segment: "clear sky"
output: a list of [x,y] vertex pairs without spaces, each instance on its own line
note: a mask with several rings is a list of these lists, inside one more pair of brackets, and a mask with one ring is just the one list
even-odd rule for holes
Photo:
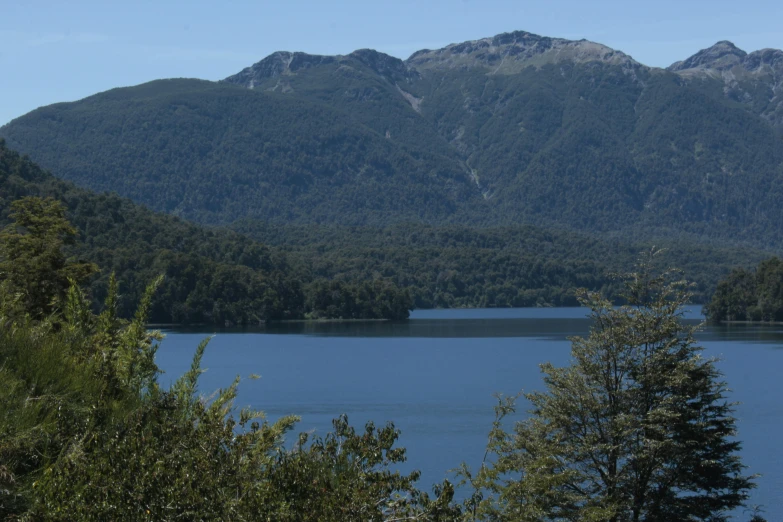
[[113,87],[132,85],[160,78],[187,77],[218,80],[234,73],[277,50],[302,51],[315,54],[345,54],[360,48],[373,48],[404,59],[420,48],[437,48],[451,43],[480,38],[514,30],[524,30],[547,36],[593,40],[625,52],[646,65],[667,66],[721,40],[730,40],[748,52],[766,47],[783,48],[783,0],[646,0],[393,0],[258,0],[254,1],[206,0],[125,0],[0,0],[0,125],[39,106],[62,101],[72,101]]

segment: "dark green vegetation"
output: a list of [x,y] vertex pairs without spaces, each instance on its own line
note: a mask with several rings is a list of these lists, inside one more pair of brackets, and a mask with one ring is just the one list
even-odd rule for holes
[[[234,408],[239,378],[208,400],[198,393],[199,365],[209,340],[198,345],[191,369],[168,389],[160,387],[154,358],[160,335],[145,328],[158,278],[148,287],[131,322],[117,317],[117,283],[111,276],[105,304],[96,316],[78,285],[60,293],[56,269],[75,269],[78,265],[51,255],[36,280],[51,282],[46,299],[56,311],[41,317],[33,302],[17,299],[16,287],[7,279],[0,284],[0,457],[0,518],[11,520],[119,520],[434,521],[502,520],[537,521],[726,520],[725,510],[742,505],[753,482],[742,473],[731,408],[723,398],[725,387],[711,361],[700,359],[690,331],[679,320],[679,308],[688,300],[681,284],[642,271],[628,277],[630,306],[617,310],[597,295],[586,295],[596,322],[588,338],[573,341],[574,366],[567,368],[544,367],[548,392],[528,396],[535,408],[530,419],[519,424],[513,434],[503,432],[501,418],[513,409],[512,402],[502,401],[490,437],[489,453],[496,456],[474,475],[463,469],[475,492],[461,505],[455,503],[450,482],[433,487],[434,497],[416,488],[417,471],[405,476],[393,468],[406,457],[404,449],[395,446],[400,434],[391,424],[379,429],[370,423],[358,434],[343,415],[333,422],[334,432],[312,440],[303,433],[292,448],[283,444],[298,420],[294,415],[269,423],[260,411]],[[38,214],[66,228],[67,222],[50,211],[58,206],[48,201]]]
[[[279,248],[297,268],[312,278],[355,280],[389,279],[412,294],[415,308],[543,306],[578,306],[575,289],[583,287],[602,292],[616,302],[621,302],[621,286],[610,274],[621,272],[637,258],[639,252],[649,249],[649,243],[604,237],[600,239],[585,234],[526,225],[507,227],[475,228],[458,225],[441,226],[407,223],[385,227],[346,227],[330,225],[276,225],[245,220],[234,223],[233,228],[273,248]],[[694,302],[707,302],[720,278],[736,266],[750,266],[768,256],[763,251],[736,247],[721,247],[682,239],[663,239],[655,244],[666,250],[655,260],[663,266],[681,266],[694,278]]]
[[[126,236],[97,222],[85,229],[85,216],[69,203],[73,221],[87,244],[95,231],[103,236],[93,243],[104,250],[81,255],[104,269],[92,293],[100,300],[108,271],[115,270],[125,288],[124,314],[138,298],[144,282],[162,271],[168,276],[153,310],[153,320],[167,322],[255,323],[268,318],[320,317],[307,293],[310,283],[338,285],[346,295],[327,305],[334,311],[359,298],[356,285],[381,278],[410,293],[415,307],[575,305],[574,289],[582,286],[618,297],[608,273],[619,270],[650,245],[668,248],[666,264],[684,268],[698,284],[694,298],[705,303],[730,267],[748,268],[783,249],[783,126],[777,97],[782,52],[770,50],[747,54],[724,42],[666,70],[650,68],[602,45],[512,33],[433,51],[421,51],[404,61],[368,49],[337,57],[278,52],[220,83],[177,78],[109,91],[75,102],[40,108],[2,127],[0,135],[59,176],[92,189],[113,191],[159,211],[204,224],[227,226],[269,246],[258,245],[232,233],[199,229],[136,209],[138,223],[157,223],[135,234],[158,237],[151,248],[136,249]],[[114,196],[98,196],[89,212],[104,219],[128,213]]]
[[[228,223],[240,218],[254,218],[273,223],[330,223],[344,225],[384,225],[413,220],[434,224],[491,225],[539,224],[650,239],[673,235],[705,241],[729,241],[780,250],[783,224],[783,141],[775,92],[780,75],[781,51],[768,50],[748,55],[719,45],[669,70],[645,67],[621,53],[590,42],[572,42],[519,32],[418,53],[404,61],[367,49],[337,57],[278,52],[220,83],[191,80],[166,80],[105,92],[77,102],[46,106],[17,119],[0,130],[10,144],[61,176],[93,189],[114,191],[157,209],[204,223]],[[727,63],[726,51],[736,59]]]
[[[88,281],[95,307],[105,298],[109,273],[116,272],[121,290],[118,306],[120,315],[129,318],[148,281],[160,274],[166,275],[152,304],[151,321],[158,323],[258,324],[259,320],[304,318],[404,318],[410,308],[483,306],[488,307],[577,305],[574,289],[581,287],[603,291],[613,299],[619,300],[618,287],[609,274],[629,265],[646,244],[617,239],[597,240],[587,235],[526,225],[477,229],[458,225],[439,227],[409,223],[382,228],[323,225],[277,225],[242,219],[233,225],[238,232],[200,227],[171,216],[155,213],[115,195],[98,195],[54,178],[0,143],[0,220],[7,223],[11,202],[25,196],[49,196],[65,203],[68,217],[78,231],[77,239],[67,246],[67,254],[96,264],[101,270]],[[668,247],[664,263],[684,267],[695,277],[697,302],[706,302],[720,279],[733,266],[750,266],[767,256],[760,250],[715,247],[682,239],[657,244]],[[6,259],[14,259],[19,255],[11,252]],[[50,248],[56,244],[47,239]]]
[[[283,436],[293,428],[298,418],[289,416],[269,424],[260,412],[233,408],[240,377],[208,401],[200,397],[196,388],[207,339],[197,348],[192,368],[167,390],[158,386],[154,358],[160,334],[146,330],[156,281],[146,291],[132,321],[122,321],[117,315],[117,286],[112,277],[105,305],[99,315],[94,315],[80,288],[72,286],[63,297],[53,283],[48,298],[58,312],[33,320],[38,310],[17,299],[7,279],[0,287],[0,447],[0,520],[198,520],[361,521],[413,516],[439,521],[459,511],[449,504],[453,490],[447,482],[437,489],[444,497],[433,499],[413,487],[418,474],[403,475],[390,468],[405,459],[404,449],[394,447],[399,434],[392,424],[378,429],[370,423],[358,434],[344,416],[335,420],[333,433],[311,440],[302,434],[294,449],[283,449]],[[46,280],[54,271],[40,273],[40,280]]]
[[[185,79],[159,81],[127,89],[117,89],[88,98],[83,105],[54,105],[43,119],[52,125],[49,130],[65,136],[78,131],[85,142],[66,146],[81,151],[78,159],[57,145],[48,159],[24,146],[28,139],[4,132],[11,147],[30,153],[34,160],[64,178],[98,191],[112,191],[158,210],[203,223],[218,224],[249,216],[280,221],[318,222],[339,219],[354,223],[391,221],[402,216],[412,219],[436,219],[453,212],[458,201],[473,198],[464,169],[453,159],[436,157],[425,149],[407,150],[364,127],[358,127],[345,115],[328,107],[277,94],[263,94],[232,85]],[[24,134],[42,144],[49,140],[41,130],[28,127]]]
[[728,511],[744,504],[755,478],[747,475],[737,453],[741,445],[735,438],[736,426],[732,405],[726,399],[728,390],[712,360],[702,358],[694,337],[697,328],[683,325],[679,310],[689,299],[687,283],[675,272],[655,274],[645,262],[625,282],[628,305],[618,309],[598,294],[583,292],[580,301],[591,309],[593,323],[588,338],[572,338],[572,365],[564,368],[541,365],[547,391],[525,394],[532,407],[529,419],[516,423],[512,432],[504,431],[501,419],[514,410],[514,399],[501,399],[497,409],[498,417],[490,436],[489,451],[495,458],[474,477],[463,471],[479,492],[484,488],[496,494],[487,501],[476,495],[473,510],[482,519],[512,521],[729,521]]
[[[212,230],[187,223],[176,217],[156,213],[115,195],[99,195],[56,179],[10,149],[0,139],[0,223],[8,223],[13,202],[29,196],[50,197],[64,204],[73,227],[67,224],[59,228],[51,224],[63,216],[63,209],[51,201],[36,203],[34,199],[17,208],[16,225],[3,232],[5,248],[0,254],[2,277],[25,289],[26,299],[36,302],[40,314],[51,312],[51,308],[38,294],[51,289],[38,286],[31,274],[40,273],[40,263],[50,264],[58,277],[50,279],[61,294],[68,286],[68,277],[79,279],[95,268],[86,263],[65,270],[61,267],[67,256],[74,256],[94,263],[102,271],[90,279],[90,293],[96,305],[106,297],[109,273],[116,273],[122,291],[117,305],[120,316],[130,317],[148,282],[162,273],[165,277],[157,292],[150,311],[150,321],[161,323],[258,324],[260,320],[302,318],[307,313],[328,317],[338,317],[325,310],[311,309],[306,302],[308,291],[301,274],[295,273],[283,255],[241,235],[227,230]],[[364,311],[352,310],[351,317],[377,317],[392,307],[390,318],[407,317],[407,310],[403,313],[405,291],[384,285],[377,292],[371,281],[355,285],[345,292],[364,292]],[[45,213],[33,220],[28,216],[37,206],[44,205]],[[72,242],[62,254],[59,248],[66,240]]]
[[17,296],[19,306],[29,311],[32,318],[39,319],[52,313],[57,301],[62,302],[68,289],[75,283],[81,282],[97,269],[89,263],[69,263],[62,249],[66,242],[73,243],[76,231],[66,219],[64,206],[52,198],[23,198],[12,202],[10,216],[13,224],[0,232],[0,283],[4,285],[8,295]]
[[377,279],[372,283],[351,284],[338,280],[329,281],[323,280],[318,280],[309,287],[307,307],[311,312],[313,318],[374,319],[407,319],[410,311],[413,306],[413,301],[408,291],[401,291],[393,284]]
[[712,298],[703,311],[710,321],[718,323],[725,321],[783,321],[783,260],[774,257],[762,261],[755,270],[751,271],[741,268],[737,268],[720,281]]

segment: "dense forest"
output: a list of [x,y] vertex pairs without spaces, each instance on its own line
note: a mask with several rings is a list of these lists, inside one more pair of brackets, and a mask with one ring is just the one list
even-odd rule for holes
[[[158,81],[127,89],[116,89],[90,97],[81,104],[50,106],[42,121],[61,138],[48,154],[39,154],[26,147],[30,140],[44,145],[48,139],[36,125],[18,127],[20,133],[0,132],[12,147],[30,154],[34,160],[61,177],[93,190],[116,192],[148,207],[206,224],[224,224],[243,217],[308,222],[343,220],[355,224],[385,222],[400,218],[434,220],[453,213],[462,200],[482,201],[472,190],[466,170],[458,161],[421,148],[402,147],[367,128],[355,125],[351,118],[327,106],[276,94],[263,94],[232,85],[198,80],[179,79]],[[86,143],[75,148],[66,144],[71,133],[81,133]],[[67,153],[78,150],[81,159]],[[116,119],[105,119],[111,113]]]
[[783,259],[772,257],[761,262],[755,270],[749,270],[742,268],[736,268],[718,283],[717,288],[708,304],[705,306],[704,313],[710,321],[718,323],[726,321],[752,321],[756,322],[783,321]]
[[[246,219],[233,224],[235,231],[205,228],[175,217],[157,213],[112,194],[96,194],[57,179],[0,143],[0,197],[3,203],[0,220],[7,223],[11,201],[30,195],[54,197],[66,205],[68,217],[79,232],[68,248],[68,254],[99,266],[88,285],[96,307],[106,296],[109,273],[116,273],[121,289],[118,306],[120,316],[129,317],[147,282],[161,274],[165,276],[153,302],[150,318],[154,323],[252,325],[266,320],[312,318],[407,318],[402,308],[548,306],[575,306],[577,288],[600,290],[620,303],[619,288],[612,275],[653,244],[531,226],[479,228],[462,226],[431,226],[419,223],[405,223],[381,228],[326,225],[281,225]],[[748,268],[769,256],[764,251],[735,247],[717,247],[684,238],[662,239],[653,243],[665,249],[661,262],[684,267],[695,280],[694,301],[707,302],[721,278],[737,265]]]
[[602,291],[617,303],[621,302],[620,287],[613,273],[619,273],[643,251],[647,251],[654,245],[664,250],[657,260],[660,264],[683,267],[695,282],[693,302],[706,303],[721,278],[736,266],[750,267],[769,256],[764,251],[747,248],[708,245],[689,238],[660,238],[655,241],[630,241],[626,238],[600,237],[558,229],[527,226],[480,228],[455,225],[447,226],[431,226],[418,223],[405,223],[382,228],[327,225],[279,225],[250,220],[240,220],[231,227],[273,248],[279,248],[296,268],[311,278],[358,280],[385,278],[410,291],[416,308],[543,306],[576,306],[577,302],[575,290],[582,287]]
[[[28,196],[50,197],[65,204],[68,218],[78,232],[67,248],[70,256],[95,264],[101,270],[89,281],[89,293],[97,306],[107,295],[109,275],[115,272],[121,288],[117,306],[121,317],[130,317],[148,282],[160,275],[165,276],[153,301],[149,318],[156,323],[203,323],[219,325],[257,324],[265,320],[296,319],[311,315],[318,317],[340,318],[326,310],[308,308],[319,301],[307,298],[309,280],[305,281],[292,268],[284,255],[240,234],[222,229],[209,229],[188,223],[176,217],[153,212],[114,194],[96,194],[56,179],[26,158],[8,149],[0,139],[0,223],[9,223],[12,203]],[[380,310],[395,310],[388,318],[408,317],[398,308],[410,304],[404,298],[407,293],[387,283],[377,288],[369,279],[338,289],[349,297],[362,292],[364,311],[352,310],[351,317],[377,318]],[[14,262],[6,252],[0,254],[5,262]],[[391,299],[388,304],[378,300]]]

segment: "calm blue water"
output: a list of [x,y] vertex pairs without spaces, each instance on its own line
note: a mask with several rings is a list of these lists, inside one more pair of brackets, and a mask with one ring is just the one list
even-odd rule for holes
[[[543,361],[565,366],[569,361],[569,336],[586,334],[589,326],[584,309],[575,308],[440,310],[415,311],[409,321],[362,323],[298,323],[273,326],[253,332],[217,332],[208,348],[202,365],[209,370],[200,379],[200,390],[206,394],[229,384],[236,375],[260,374],[260,380],[244,380],[240,386],[238,406],[249,405],[266,412],[271,421],[287,413],[302,416],[298,431],[329,432],[332,418],[344,412],[357,429],[370,419],[381,425],[391,420],[402,432],[400,444],[408,449],[408,468],[422,470],[421,488],[453,476],[448,471],[465,461],[475,468],[480,463],[493,415],[494,393],[510,394],[543,389],[538,367]],[[732,399],[741,402],[737,407],[739,438],[744,442],[743,458],[751,473],[763,474],[750,504],[763,504],[768,521],[783,520],[783,452],[777,443],[783,427],[783,394],[778,376],[783,365],[783,327],[707,327],[698,335],[707,356],[721,356],[720,365],[733,392]],[[171,382],[187,370],[196,346],[210,331],[167,331],[156,360],[165,373],[162,383]],[[689,321],[698,322],[700,307],[694,306],[685,313]],[[518,418],[522,418],[525,404],[521,402]]]

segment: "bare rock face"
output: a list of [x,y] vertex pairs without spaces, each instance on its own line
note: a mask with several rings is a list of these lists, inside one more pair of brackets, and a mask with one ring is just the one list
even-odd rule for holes
[[450,45],[442,49],[417,51],[407,60],[408,64],[420,70],[464,68],[486,68],[497,74],[513,74],[526,67],[565,62],[577,63],[598,62],[632,68],[644,67],[626,54],[603,45],[585,40],[575,41],[557,38],[544,37],[523,31],[518,31],[487,38]]
[[783,51],[775,49],[763,49],[749,54],[727,41],[721,41],[709,48],[700,51],[688,59],[673,64],[667,69],[689,80],[714,78],[723,82],[724,86],[723,90],[726,97],[746,105],[748,109],[760,115],[776,128],[783,133]]

